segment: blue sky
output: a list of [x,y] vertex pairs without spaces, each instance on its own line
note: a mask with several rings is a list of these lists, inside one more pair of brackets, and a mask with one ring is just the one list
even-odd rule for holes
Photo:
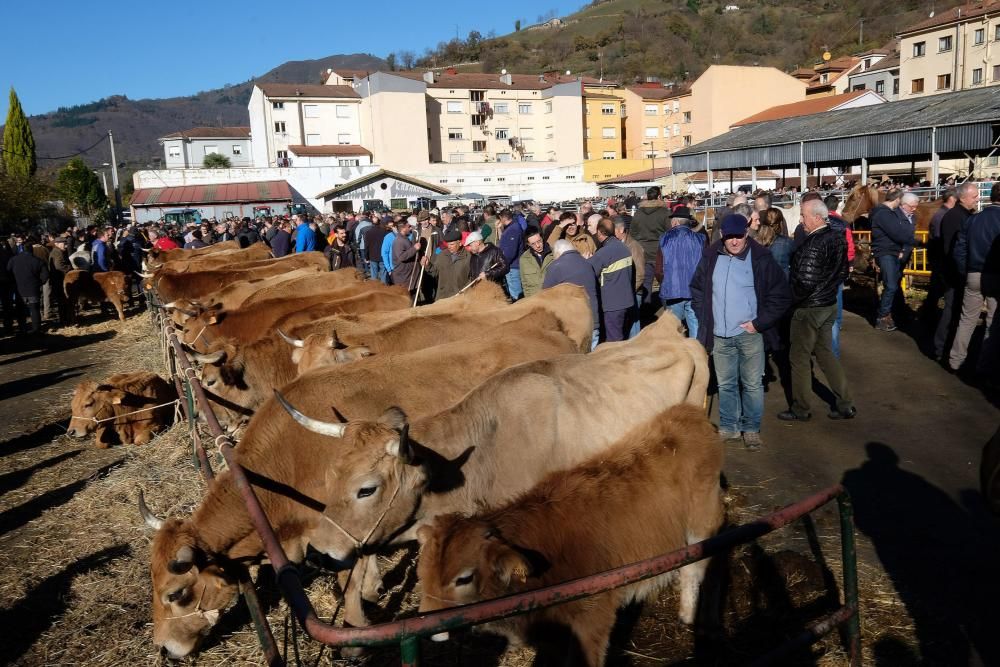
[[410,49],[419,55],[424,49],[459,34],[463,37],[475,28],[485,35],[491,28],[500,34],[512,31],[515,18],[530,23],[551,9],[561,16],[580,8],[584,0],[512,0],[472,3],[425,1],[382,0],[378,2],[308,2],[301,0],[222,2],[128,2],[113,0],[101,3],[56,0],[52,2],[8,2],[3,11],[5,23],[20,27],[5,31],[4,57],[0,58],[0,125],[7,114],[9,86],[14,85],[27,114],[38,114],[120,93],[134,99],[183,95],[244,81],[289,60],[313,59],[339,53],[367,52],[379,56]]

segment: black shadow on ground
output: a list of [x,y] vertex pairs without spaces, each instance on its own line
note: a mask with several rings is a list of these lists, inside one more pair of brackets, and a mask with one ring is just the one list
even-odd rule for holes
[[982,497],[975,491],[962,492],[964,507],[921,477],[900,467],[897,453],[882,442],[866,443],[868,459],[855,469],[846,472],[842,481],[853,499],[856,528],[871,539],[878,557],[912,618],[921,656],[913,656],[897,642],[888,640],[875,646],[876,664],[882,667],[913,664],[954,665],[1000,665],[1000,645],[995,638],[1000,622],[996,601],[1000,595],[997,564],[1000,560],[997,524],[985,509]]
[[77,560],[60,571],[37,584],[14,606],[0,611],[0,627],[4,628],[5,639],[0,646],[0,662],[12,664],[28,650],[41,634],[50,628],[58,617],[66,611],[70,597],[70,590],[75,577],[106,566],[114,559],[130,556],[132,550],[126,543],[106,548]]
[[65,452],[23,469],[0,475],[0,495],[19,488],[31,478],[34,473],[40,470],[54,466],[66,460],[74,458],[84,451],[79,449]]
[[85,365],[74,366],[36,375],[5,383],[0,385],[0,401],[37,391],[83,374],[81,371],[92,366],[94,364],[83,364]]
[[[22,504],[0,513],[0,535],[4,535],[39,517],[46,510],[59,506],[67,502],[93,479],[102,476],[125,460],[122,458],[102,467],[87,477],[44,493]],[[75,519],[83,519],[81,516]]]
[[40,427],[32,432],[22,434],[4,442],[0,443],[0,457],[13,454],[45,444],[66,433],[66,419],[61,419]]
[[41,357],[50,354],[109,340],[118,334],[114,330],[77,336],[65,336],[57,334],[46,334],[39,338],[19,337],[4,342],[4,354],[14,354],[25,353],[18,356],[0,360],[0,366],[18,363]]

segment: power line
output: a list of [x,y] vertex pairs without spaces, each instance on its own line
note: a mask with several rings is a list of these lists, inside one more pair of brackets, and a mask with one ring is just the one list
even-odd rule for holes
[[[88,152],[94,148],[107,138],[103,136],[93,144],[87,148],[72,154],[61,156],[35,156],[35,160],[62,160],[78,156]],[[22,157],[31,157],[30,155],[19,153],[0,147],[0,152],[12,155],[16,155]]]

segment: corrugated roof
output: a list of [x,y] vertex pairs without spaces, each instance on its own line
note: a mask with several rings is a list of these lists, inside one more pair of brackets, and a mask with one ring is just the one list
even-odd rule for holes
[[317,84],[277,83],[256,84],[269,98],[282,97],[352,98],[356,99],[360,97],[351,86],[341,86]]
[[798,102],[775,106],[736,122],[730,127],[735,127],[760,122],[807,115],[829,111],[869,93],[876,94],[868,90],[859,90],[832,96],[808,98]]
[[650,87],[641,86],[631,86],[627,89],[638,95],[645,100],[665,100],[690,94],[691,90],[689,85],[685,85],[670,87]]
[[433,185],[424,181],[397,172],[381,169],[377,171],[317,194],[315,198],[323,198],[336,196],[360,187],[370,182],[387,177],[406,182],[428,190],[442,194],[450,194],[450,190],[437,185]]
[[353,156],[366,155],[371,157],[371,152],[360,145],[342,144],[338,145],[315,145],[311,146],[297,145],[290,145],[288,149],[298,156]]
[[174,138],[250,138],[250,127],[234,126],[228,127],[197,127],[182,131],[176,132],[161,137],[165,139]]
[[899,35],[924,31],[949,25],[960,21],[980,17],[990,13],[1000,11],[1000,0],[980,0],[965,5],[940,12],[924,20],[906,27],[899,31]]
[[[754,176],[751,170],[732,170],[732,180],[749,180]],[[724,171],[713,172],[713,179],[716,183],[730,180],[730,174],[728,169]],[[775,172],[767,170],[757,170],[756,175],[757,179],[776,179],[779,175]],[[707,181],[707,172],[702,171],[687,174],[686,177],[689,181]]]
[[131,202],[133,206],[164,206],[227,203],[246,203],[270,201],[292,201],[291,189],[285,180],[271,181],[215,184],[139,189],[134,192]]
[[598,185],[608,185],[618,183],[640,182],[651,181],[669,176],[673,173],[671,167],[660,167],[653,169],[647,169],[635,172],[609,179],[598,181]]

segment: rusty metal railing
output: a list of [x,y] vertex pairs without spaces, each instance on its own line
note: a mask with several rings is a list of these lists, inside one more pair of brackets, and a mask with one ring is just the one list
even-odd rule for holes
[[[759,660],[756,664],[768,664],[803,646],[808,646],[840,626],[844,628],[850,664],[855,667],[861,666],[860,618],[852,504],[846,490],[840,485],[833,486],[749,523],[734,527],[703,541],[663,555],[537,590],[367,627],[337,627],[321,621],[306,593],[298,568],[287,557],[244,470],[236,460],[233,440],[221,429],[197,377],[186,369],[192,367],[175,333],[168,333],[167,339],[225,461],[276,575],[278,586],[295,619],[312,639],[334,647],[371,647],[400,645],[402,667],[419,665],[420,638],[501,619],[576,600],[648,579],[730,550],[781,528],[833,501],[837,502],[840,519],[844,604],[835,611],[811,625],[801,634]],[[261,621],[251,610],[269,664],[281,664],[266,618],[258,609]]]

